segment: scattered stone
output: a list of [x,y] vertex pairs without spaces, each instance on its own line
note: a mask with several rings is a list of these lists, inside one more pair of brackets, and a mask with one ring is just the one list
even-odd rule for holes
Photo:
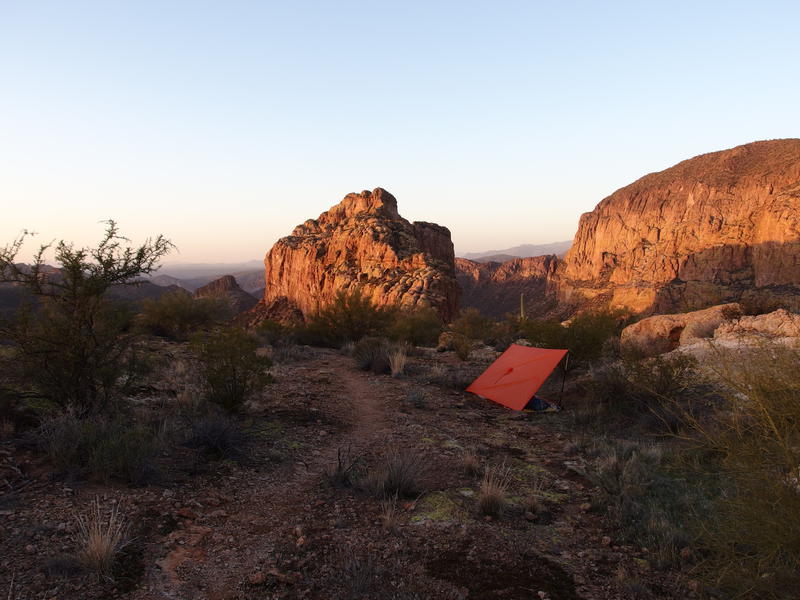
[[603,536],[601,539],[601,545],[605,547],[608,547],[611,543],[612,539],[608,536]]

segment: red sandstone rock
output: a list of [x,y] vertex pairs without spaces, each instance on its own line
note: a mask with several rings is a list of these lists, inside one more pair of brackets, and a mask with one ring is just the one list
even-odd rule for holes
[[432,306],[448,321],[457,311],[458,287],[455,277],[453,247],[448,229],[431,223],[417,222],[411,223],[398,214],[396,198],[379,187],[373,191],[347,195],[340,203],[321,215],[296,227],[292,234],[279,240],[265,257],[265,275],[266,285],[262,313],[269,315],[274,307],[281,307],[284,314],[296,308],[305,316],[312,314],[332,301],[338,291],[359,291],[379,306],[396,304],[411,308],[422,305]]
[[756,142],[719,152],[702,155],[680,163],[664,171],[648,175],[601,201],[593,211],[582,216],[573,244],[559,273],[559,298],[563,302],[579,305],[595,297],[614,307],[626,307],[636,312],[658,312],[740,299],[747,291],[762,290],[773,296],[800,294],[800,142],[800,138]]
[[228,301],[234,313],[240,313],[251,309],[257,304],[258,300],[254,297],[241,289],[234,277],[230,275],[225,275],[197,289],[194,294],[196,298],[213,297],[222,297]]
[[509,313],[519,314],[520,304],[520,295],[524,296],[527,317],[535,317],[545,311],[553,301],[553,292],[552,279],[558,264],[558,259],[554,254],[527,258],[518,258],[502,263],[493,262],[481,263],[461,258],[456,259],[456,276],[462,292],[461,307],[475,307],[485,314],[499,317]]

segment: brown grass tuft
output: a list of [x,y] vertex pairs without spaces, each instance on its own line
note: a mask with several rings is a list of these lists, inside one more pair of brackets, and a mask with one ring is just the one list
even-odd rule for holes
[[478,506],[481,513],[488,516],[496,517],[500,515],[506,507],[507,501],[507,492],[510,481],[510,471],[504,464],[500,466],[487,467],[479,489]]
[[80,562],[87,568],[95,572],[100,578],[111,579],[114,562],[118,554],[130,541],[128,535],[128,524],[126,519],[119,511],[117,504],[105,516],[98,497],[96,498],[89,511],[85,514],[77,516],[79,549],[77,555]]
[[467,475],[471,476],[475,476],[479,474],[481,469],[481,464],[477,453],[471,450],[465,450],[462,456],[462,465]]

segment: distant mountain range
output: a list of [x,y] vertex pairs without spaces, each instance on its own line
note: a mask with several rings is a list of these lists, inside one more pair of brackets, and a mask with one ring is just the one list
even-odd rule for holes
[[190,264],[166,263],[148,280],[154,284],[161,286],[177,286],[192,292],[226,275],[232,275],[241,288],[247,292],[258,296],[263,295],[264,283],[264,267],[262,261],[254,260],[240,263],[196,263]]
[[480,252],[465,253],[460,257],[472,260],[476,262],[505,262],[512,259],[547,255],[555,255],[562,257],[569,249],[573,240],[567,240],[565,241],[555,242],[544,244],[525,244],[506,249]]

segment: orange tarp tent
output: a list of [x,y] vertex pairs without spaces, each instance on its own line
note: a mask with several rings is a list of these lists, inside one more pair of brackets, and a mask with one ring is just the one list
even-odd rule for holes
[[467,391],[494,401],[514,410],[523,410],[530,400],[569,351],[560,349],[546,349],[529,347],[513,344],[468,387]]

